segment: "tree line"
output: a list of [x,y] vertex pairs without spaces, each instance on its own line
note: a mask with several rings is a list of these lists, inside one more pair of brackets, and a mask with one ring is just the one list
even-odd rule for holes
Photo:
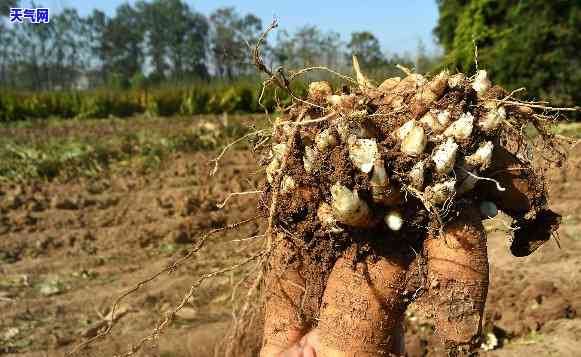
[[[566,0],[504,0],[437,0],[439,11],[439,18],[434,34],[446,53],[443,66],[472,73],[478,60],[479,66],[488,70],[495,82],[511,89],[526,87],[529,99],[543,98],[561,106],[581,106],[581,59],[579,47],[581,43],[581,2]],[[581,118],[578,112],[577,118]]]
[[[75,8],[68,8],[57,14],[52,14],[50,24],[37,25],[25,24],[9,25],[6,16],[10,7],[18,4],[19,0],[0,0],[0,87],[35,91],[42,90],[97,88],[139,88],[166,83],[218,80],[228,82],[256,74],[250,58],[250,48],[257,40],[266,25],[255,14],[238,12],[234,7],[220,8],[207,15],[197,12],[183,0],[140,0],[132,5],[123,4],[110,16],[99,10],[81,17]],[[320,65],[349,72],[351,54],[357,54],[364,69],[378,80],[399,74],[394,64],[403,64],[420,72],[433,72],[442,68],[473,73],[477,64],[488,70],[495,82],[511,89],[526,87],[530,98],[548,98],[560,105],[578,105],[581,101],[581,68],[578,48],[581,41],[581,5],[580,1],[550,0],[436,0],[440,14],[433,34],[443,51],[443,56],[429,54],[420,41],[414,55],[386,54],[377,37],[372,32],[353,32],[346,40],[334,31],[324,31],[315,26],[305,26],[291,33],[282,29],[273,33],[264,47],[265,59],[272,67],[299,68]]]
[[[95,10],[87,16],[80,16],[75,8],[67,8],[57,14],[52,14],[50,24],[37,25],[27,24],[9,24],[6,18],[0,20],[0,82],[2,87],[35,90],[73,89],[112,86],[124,88],[179,81],[204,80],[217,78],[230,81],[256,73],[250,58],[250,49],[257,41],[264,27],[261,19],[252,14],[242,14],[232,7],[219,8],[207,16],[193,10],[184,0],[141,0],[132,5],[126,3],[118,7],[113,16],[107,16],[103,11]],[[374,69],[404,62],[426,68],[434,62],[420,43],[418,56],[385,56],[376,36],[369,32],[354,32],[348,41],[343,41],[338,32],[321,30],[315,26],[305,26],[292,33],[280,29],[265,47],[265,55],[270,65],[299,68],[315,65],[324,65],[337,69],[347,66],[353,53],[359,55],[364,65]],[[0,8],[6,10],[17,1],[0,0]]]

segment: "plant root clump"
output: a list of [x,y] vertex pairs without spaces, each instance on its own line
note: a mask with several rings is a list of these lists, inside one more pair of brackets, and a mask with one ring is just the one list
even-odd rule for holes
[[[262,207],[269,207],[276,191],[279,200],[273,218],[276,229],[290,232],[310,247],[319,239],[331,240],[340,249],[347,247],[363,232],[383,232],[398,236],[439,235],[447,221],[456,217],[461,209],[457,203],[464,198],[490,202],[519,221],[551,233],[555,231],[555,223],[542,225],[547,219],[535,220],[540,213],[548,211],[548,197],[545,180],[540,170],[533,165],[533,149],[522,129],[532,123],[546,140],[545,151],[559,153],[547,128],[539,123],[539,117],[526,105],[506,105],[502,100],[510,96],[502,87],[492,85],[483,69],[473,78],[444,71],[430,79],[413,72],[403,78],[390,78],[378,87],[373,86],[356,64],[358,85],[334,91],[328,82],[314,82],[310,84],[308,97],[291,105],[274,125],[273,144],[265,163],[268,179],[262,198]],[[369,240],[362,239],[361,246],[375,244]]]
[[[309,257],[315,266],[303,270],[306,289],[314,300],[306,302],[310,322],[326,316],[321,294],[335,262],[350,257],[355,272],[357,262],[379,261],[386,256],[396,256],[408,265],[418,251],[428,255],[448,254],[447,229],[455,229],[456,219],[475,206],[478,216],[470,222],[495,215],[498,209],[512,216],[516,232],[511,250],[516,257],[530,254],[555,233],[561,217],[548,209],[548,192],[538,158],[551,158],[551,162],[561,164],[565,158],[557,139],[549,130],[549,117],[534,112],[535,106],[513,100],[512,94],[490,82],[486,71],[481,70],[473,77],[444,71],[430,78],[406,70],[406,77],[389,78],[376,87],[362,72],[355,57],[354,68],[357,80],[352,80],[353,85],[335,89],[327,82],[311,82],[306,98],[296,98],[286,83],[274,75],[264,83],[285,87],[295,100],[273,123],[272,146],[266,150],[263,162],[267,176],[259,207],[270,221],[270,244],[292,244],[293,248],[288,251],[285,264],[311,265],[303,257]],[[428,260],[428,273],[447,294],[467,294],[471,296],[470,310],[455,312],[467,322],[455,336],[452,328],[445,325],[452,307],[446,303],[448,296],[441,296],[435,312],[446,342],[457,346],[474,343],[473,337],[477,336],[488,283],[485,239],[478,238],[478,256],[465,255],[459,258],[481,272],[477,277],[447,276],[455,270],[440,267],[435,259]],[[529,125],[535,126],[543,145],[532,145],[524,130]],[[425,290],[437,295],[437,288],[425,286]],[[471,236],[481,237],[478,224],[475,229]],[[449,254],[464,254],[462,249]],[[460,237],[455,243],[464,244]]]

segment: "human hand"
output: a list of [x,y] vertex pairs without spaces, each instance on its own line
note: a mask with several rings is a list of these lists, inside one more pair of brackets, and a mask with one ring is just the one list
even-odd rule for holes
[[[353,252],[347,253],[335,262],[324,291],[318,299],[320,306],[318,321],[315,316],[301,316],[306,283],[303,268],[300,264],[289,266],[281,261],[284,251],[294,249],[290,243],[280,244],[273,261],[266,309],[265,334],[262,356],[275,356],[283,352],[288,356],[308,356],[313,353],[318,356],[376,355],[380,353],[404,354],[402,321],[405,304],[403,296],[406,282],[405,276],[410,266],[410,261],[398,248],[398,243],[394,242],[393,252],[385,255],[376,260],[369,259],[353,264]],[[447,223],[441,237],[433,236],[424,240],[424,255],[427,267],[426,289],[430,295],[430,312],[434,315],[437,332],[448,346],[475,346],[481,331],[481,321],[488,288],[488,263],[486,247],[486,237],[481,222],[482,217],[476,202],[466,201],[460,215]],[[482,199],[491,198],[498,202],[501,209],[513,216],[523,215],[532,208],[531,200],[526,194],[529,190],[515,171],[505,171],[509,174],[497,175],[498,182],[507,190],[502,192],[492,191],[486,186],[480,188],[478,196]],[[502,161],[504,166],[513,167],[518,160],[509,157]],[[523,246],[523,236],[518,234],[512,246]],[[547,232],[539,231],[538,235],[547,236]],[[528,255],[535,249],[528,249]]]

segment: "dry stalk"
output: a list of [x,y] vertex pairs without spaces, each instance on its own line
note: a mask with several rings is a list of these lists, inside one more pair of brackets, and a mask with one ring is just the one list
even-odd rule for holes
[[235,192],[229,193],[225,199],[224,200],[224,201],[219,204],[215,205],[220,209],[224,207],[226,204],[232,197],[237,196],[254,195],[262,193],[264,191],[258,190],[254,190],[256,191]]
[[[155,280],[163,274],[166,273],[170,274],[175,271],[201,249],[205,246],[206,241],[212,236],[218,233],[238,228],[243,225],[254,221],[260,218],[260,216],[256,216],[251,218],[229,225],[211,230],[201,237],[200,241],[184,256],[166,267],[145,279],[139,282],[133,287],[117,297],[112,305],[111,311],[109,314],[109,320],[102,330],[92,337],[76,346],[70,351],[66,353],[66,356],[71,356],[76,354],[99,340],[103,339],[109,335],[118,320],[116,313],[122,301],[129,296]],[[133,354],[137,352],[145,342],[144,340],[150,340],[153,335],[158,334],[165,328],[170,321],[166,318],[163,323],[158,326],[152,335],[148,336],[138,344],[139,348],[136,350],[132,347]],[[217,271],[203,276],[198,280],[199,284],[209,277],[220,274],[223,271]],[[178,311],[184,306],[182,304],[174,313]],[[237,267],[244,264],[244,262],[232,267]],[[231,269],[223,272],[226,272],[235,269]],[[193,294],[192,289],[189,290]]]
[[272,69],[268,68],[265,64],[261,54],[261,49],[264,42],[269,33],[274,29],[278,27],[278,23],[275,18],[261,35],[253,51],[253,57],[254,63],[259,72],[265,73],[268,77],[263,83],[261,95],[258,102],[261,103],[265,89],[272,84],[274,84],[286,91],[293,99],[297,101],[312,107],[316,107],[326,112],[327,108],[318,105],[304,100],[296,96],[290,87],[290,82],[284,74],[282,67],[280,67],[276,70],[277,74],[273,73]]
[[179,305],[174,310],[167,312],[163,321],[156,326],[151,334],[143,338],[135,345],[131,347],[129,351],[122,355],[115,356],[117,357],[129,357],[134,355],[142,348],[145,343],[158,339],[163,330],[169,326],[174,320],[176,315],[187,303],[191,299],[195,293],[197,288],[202,284],[202,282],[208,279],[237,269],[251,262],[264,256],[266,252],[261,252],[252,256],[237,264],[203,275],[191,285],[189,290],[183,297]]
[[209,161],[214,163],[214,166],[210,173],[210,176],[214,176],[217,172],[219,167],[219,162],[230,148],[238,143],[251,136],[263,133],[269,131],[268,129],[261,129],[263,130],[258,130],[247,134],[239,138],[225,146],[217,157]]
[[408,68],[400,64],[396,64],[396,67],[406,74],[406,76],[409,76],[413,74],[413,71],[412,71]]
[[491,99],[491,101],[500,102],[507,105],[528,107],[534,109],[540,109],[550,111],[557,111],[576,112],[581,112],[581,107],[577,106],[573,107],[552,107],[543,105],[535,104],[531,104],[526,102],[514,101],[510,101],[503,99]]
[[331,112],[325,116],[320,118],[307,120],[297,121],[286,121],[275,124],[275,128],[276,127],[288,124],[288,125],[301,126],[319,123],[322,122],[332,119],[337,115],[337,111],[333,111]]
[[338,77],[357,85],[358,83],[356,80],[346,75],[342,74],[327,67],[323,66],[313,66],[315,67],[310,67],[302,69],[296,72],[291,73],[290,79],[292,80],[307,73],[311,71],[318,70],[326,71]]

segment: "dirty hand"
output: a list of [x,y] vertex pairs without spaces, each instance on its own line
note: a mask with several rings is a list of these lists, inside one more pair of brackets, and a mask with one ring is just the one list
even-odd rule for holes
[[[306,298],[306,275],[300,265],[288,265],[281,261],[284,252],[295,248],[290,244],[278,244],[273,256],[267,290],[266,312],[262,356],[351,356],[404,355],[403,318],[406,306],[404,299],[410,259],[394,246],[394,250],[375,259],[367,258],[357,261],[352,250],[347,252],[335,262],[323,290],[314,299],[319,303],[317,311],[311,311],[311,316],[305,316],[303,309]],[[446,223],[441,236],[427,237],[423,243],[427,274],[425,285],[429,297],[427,307],[434,320],[437,333],[449,348],[465,347],[469,349],[476,346],[481,330],[482,317],[488,289],[489,273],[485,233],[481,221],[484,217],[478,208],[480,202],[464,200],[460,214]],[[533,208],[533,201],[523,193],[529,191],[521,172],[505,170],[517,164],[513,156],[501,152],[502,159],[496,178],[506,190],[499,192],[485,182],[479,191],[480,199],[493,198],[503,211],[516,218],[522,232],[516,231],[510,250],[517,256],[529,255],[551,237],[554,224],[546,225],[547,220],[558,224],[559,216],[547,209],[540,211],[532,222],[517,219]]]
[[[335,262],[322,295],[318,318],[304,316],[301,307],[304,301],[305,283],[301,269],[293,269],[278,263],[277,258],[282,252],[275,252],[267,290],[266,315],[262,356],[376,356],[390,354],[403,356],[403,319],[406,306],[404,295],[407,280],[406,275],[411,261],[394,247],[394,252],[375,259],[367,258],[355,262],[352,251],[346,253]],[[480,332],[481,321],[488,285],[488,264],[486,252],[486,239],[481,222],[480,212],[471,205],[467,205],[461,215],[447,224],[442,237],[425,239],[424,246],[428,272],[428,291],[431,295],[432,308],[438,333],[448,345],[469,345],[476,340]],[[289,249],[289,245],[279,244],[281,250]]]

